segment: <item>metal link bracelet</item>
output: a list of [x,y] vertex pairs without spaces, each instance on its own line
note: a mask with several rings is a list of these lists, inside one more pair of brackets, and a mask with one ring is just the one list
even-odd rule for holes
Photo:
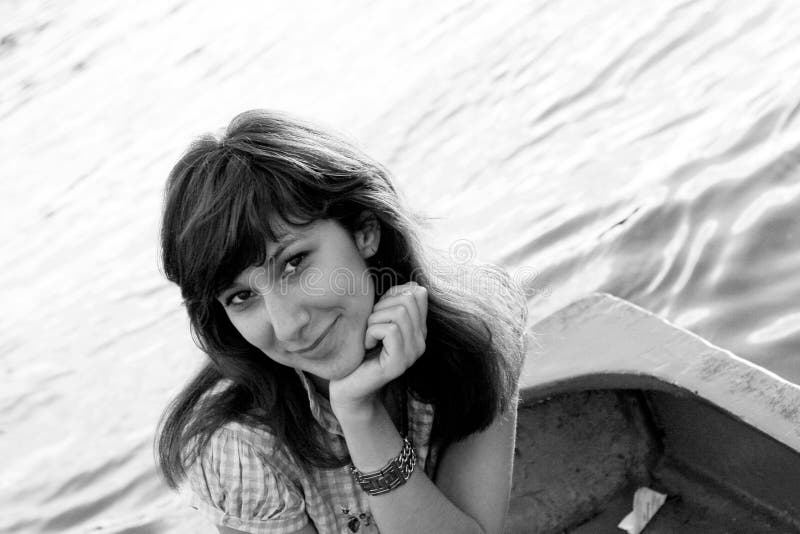
[[410,477],[416,465],[416,453],[409,439],[405,436],[403,446],[398,456],[392,459],[380,470],[368,473],[363,473],[351,464],[350,469],[353,477],[363,490],[371,495],[380,495],[389,492],[405,483]]

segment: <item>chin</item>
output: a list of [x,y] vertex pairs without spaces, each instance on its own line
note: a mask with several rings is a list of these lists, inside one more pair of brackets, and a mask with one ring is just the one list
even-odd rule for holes
[[356,370],[361,364],[364,361],[365,353],[363,348],[357,352],[353,351],[351,356],[344,360],[337,361],[331,370],[331,375],[330,380],[337,380],[346,377]]

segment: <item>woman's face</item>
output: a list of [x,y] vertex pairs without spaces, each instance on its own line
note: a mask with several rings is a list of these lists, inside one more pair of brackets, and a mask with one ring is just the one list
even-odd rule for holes
[[373,217],[353,234],[347,231],[335,220],[319,220],[307,226],[281,225],[288,232],[277,242],[268,242],[265,265],[250,267],[241,273],[232,284],[217,296],[234,326],[246,340],[275,362],[307,372],[324,381],[345,377],[363,361],[366,324],[375,302],[375,288],[365,260],[377,250],[380,234],[378,221]]

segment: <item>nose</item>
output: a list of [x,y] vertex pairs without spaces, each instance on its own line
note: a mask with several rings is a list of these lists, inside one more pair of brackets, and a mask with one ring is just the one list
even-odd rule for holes
[[267,319],[278,341],[294,342],[302,339],[304,329],[310,320],[310,315],[296,296],[291,294],[283,294],[280,290],[262,295],[267,313]]

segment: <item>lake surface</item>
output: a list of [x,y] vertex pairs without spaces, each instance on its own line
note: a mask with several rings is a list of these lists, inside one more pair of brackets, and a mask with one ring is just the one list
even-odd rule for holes
[[310,3],[304,12],[276,2],[242,2],[222,12],[219,2],[162,0],[61,2],[0,0],[0,332],[0,458],[0,532],[157,533],[214,532],[161,485],[152,460],[153,429],[164,406],[203,361],[190,339],[179,295],[159,274],[157,241],[162,187],[169,168],[193,136],[224,126],[233,115],[247,108],[270,107],[309,117],[344,132],[393,170],[409,204],[431,218],[430,242],[458,257],[503,264],[527,287],[532,322],[589,292],[606,291],[621,296],[795,382],[800,382],[800,253],[800,2],[605,1]]

